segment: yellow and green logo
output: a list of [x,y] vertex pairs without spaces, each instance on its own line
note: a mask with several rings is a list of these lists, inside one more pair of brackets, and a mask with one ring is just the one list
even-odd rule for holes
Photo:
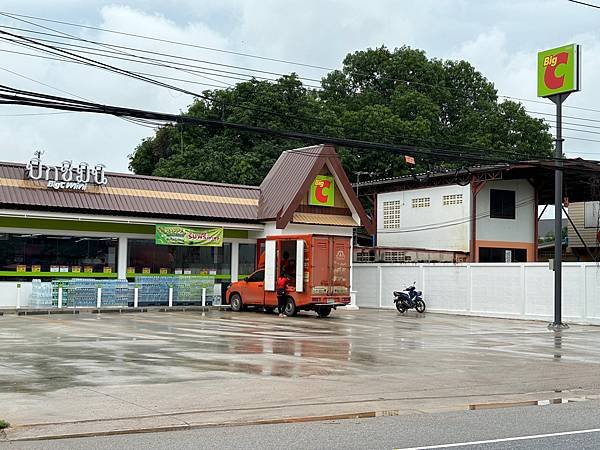
[[316,177],[314,181],[311,185],[309,204],[317,206],[334,206],[334,178],[331,176],[325,176],[321,175]]
[[580,90],[580,46],[575,44],[570,44],[564,46],[539,52],[537,59],[537,91],[539,97],[546,97],[557,94],[561,94]]

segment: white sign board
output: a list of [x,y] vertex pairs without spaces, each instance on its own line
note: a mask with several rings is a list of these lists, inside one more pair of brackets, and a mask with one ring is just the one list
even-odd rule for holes
[[296,286],[295,288],[296,292],[303,292],[304,270],[304,240],[301,239],[297,240],[296,253]]
[[265,244],[265,286],[265,291],[275,291],[276,281],[276,242],[271,240],[267,240]]

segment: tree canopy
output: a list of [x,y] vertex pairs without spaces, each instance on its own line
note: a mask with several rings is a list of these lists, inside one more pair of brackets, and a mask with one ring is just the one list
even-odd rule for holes
[[[521,104],[510,101],[499,102],[497,92],[491,82],[466,61],[446,61],[428,58],[423,51],[406,47],[391,50],[381,47],[348,54],[344,60],[342,69],[330,72],[321,80],[321,89],[307,89],[296,74],[282,76],[276,82],[253,80],[239,83],[232,88],[204,91],[205,99],[196,99],[184,115],[290,131],[296,131],[401,145],[408,144],[427,149],[443,149],[448,152],[511,159],[552,156],[552,138],[545,123],[528,115]],[[176,124],[160,127],[153,137],[143,140],[130,156],[130,167],[135,173],[170,177],[253,185],[260,183],[282,151],[306,145],[300,142],[229,129]],[[373,173],[378,177],[399,176],[409,171],[401,155],[377,150],[338,148],[343,165],[351,178],[359,171]],[[451,166],[461,165],[460,156],[436,163]],[[417,157],[420,166],[428,162]]]

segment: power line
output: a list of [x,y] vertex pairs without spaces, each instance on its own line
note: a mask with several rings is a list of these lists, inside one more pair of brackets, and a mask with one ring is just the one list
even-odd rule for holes
[[[0,30],[0,34],[8,35],[15,38],[24,40],[25,42],[16,41],[16,43],[52,54],[57,55],[75,61],[82,61],[88,65],[106,70],[163,87],[215,102],[219,101],[207,95],[197,93],[171,85],[161,82],[145,76],[137,75],[129,70],[123,69],[85,57],[76,54],[56,47],[48,44],[40,43],[33,39]],[[261,108],[251,107],[237,104],[237,107],[297,120],[310,120],[314,122],[314,118],[299,117],[288,114],[279,113]],[[441,145],[448,145],[458,147],[464,147],[470,150],[474,150],[478,149],[493,154],[500,154],[499,153],[523,156],[522,153],[518,153],[508,150],[496,150],[488,149],[466,144],[451,144],[445,143]],[[434,141],[420,138],[408,137],[408,139],[440,145]],[[366,130],[359,130],[360,133],[376,134],[376,131]],[[336,124],[334,126],[340,128],[344,128]],[[332,126],[331,124],[325,123],[325,125]],[[393,138],[398,138],[398,136],[393,136]],[[460,157],[465,157],[461,153]],[[404,135],[402,138],[407,139]]]
[[[161,52],[154,51],[128,46],[104,43],[71,35],[64,36],[56,33],[60,33],[60,31],[53,33],[48,33],[17,27],[2,25],[3,28],[29,33],[55,37],[72,40],[80,41],[117,49],[123,49],[143,53],[167,57],[172,59],[190,61],[234,69],[242,70],[276,76],[280,77],[288,75],[283,73],[264,70],[235,65],[228,64],[193,58]],[[38,38],[38,40],[53,43],[60,43],[64,45],[89,49],[89,47],[72,44],[46,39]],[[298,75],[298,79],[307,81],[320,82],[321,80],[313,78],[305,77]],[[252,76],[250,73],[245,75]]]
[[[23,17],[34,20],[65,25],[78,28],[89,29],[110,33],[129,36],[148,40],[157,41],[190,47],[233,54],[248,57],[306,67],[319,69],[329,71],[338,70],[331,67],[322,66],[300,62],[280,59],[245,53],[231,51],[182,42],[152,37],[150,36],[107,29],[64,21],[39,17],[35,16],[1,11],[0,15],[35,26],[68,36],[69,38],[104,46],[109,47],[130,49],[136,51],[153,53],[161,55],[159,52],[150,52],[146,50],[112,44],[105,44],[75,36],[22,19]],[[381,77],[380,80],[386,80],[420,85],[427,86],[438,89],[442,88],[462,92],[462,90],[449,86],[443,86],[426,83],[416,80],[405,80],[389,77]],[[546,102],[502,95],[497,97],[543,104],[547,104]],[[564,108],[578,109],[600,113],[600,110],[564,105]],[[244,70],[261,72],[254,69],[246,68],[239,66],[228,66],[234,68],[238,68]],[[575,0],[567,0],[589,6],[598,7],[598,6]],[[161,54],[164,56],[175,58],[188,59],[168,54]],[[305,79],[309,81],[320,81],[315,79],[306,78],[298,76],[299,79]],[[201,61],[209,64],[226,65],[207,61]],[[25,30],[32,33],[41,33],[31,30]],[[272,71],[272,75],[283,75]],[[262,73],[269,73],[267,70]],[[59,36],[50,34],[57,37]]]
[[600,9],[600,6],[598,5],[592,4],[577,0],[567,0],[567,1],[578,4],[594,8]]
[[[58,47],[52,46],[48,46],[35,41],[31,39],[5,32],[2,33],[13,36],[19,39],[23,39],[27,41],[27,42],[38,43],[36,44],[70,55],[66,58],[73,60],[72,55],[76,58],[80,58],[89,63],[93,66],[98,67],[122,74],[130,76],[134,75],[134,78],[141,79],[148,82],[180,91],[181,92],[185,93],[210,100],[215,102],[215,99],[186,90],[181,89],[174,86],[159,82],[143,75],[140,77],[139,73],[128,71],[121,69],[105,64],[101,63],[97,61],[74,54]],[[458,146],[463,146],[472,149],[477,149],[475,146],[466,144],[450,144],[446,143],[445,145]],[[72,36],[62,32],[46,27],[36,24],[32,24],[43,28],[63,34],[68,37],[72,37]],[[507,151],[507,148],[502,150],[494,150],[495,153],[502,152],[515,154],[515,152]],[[266,111],[262,110],[261,112],[283,116],[282,114],[271,111]],[[155,64],[156,60],[150,58],[144,58],[153,61],[152,65],[166,66],[163,64]],[[422,138],[409,137],[409,139],[414,139],[419,140],[422,142],[426,142]],[[9,40],[14,43],[23,44],[22,42],[14,42],[13,40]],[[94,54],[101,56],[106,56],[106,55],[95,53]],[[478,148],[478,149],[489,151],[489,149]],[[286,115],[287,117],[298,118],[292,116]],[[37,47],[31,47],[37,50],[39,50]],[[131,55],[139,58],[139,55]],[[182,81],[189,82],[188,80],[180,80]],[[74,37],[80,41],[82,39]],[[49,52],[52,54],[56,54],[55,52]],[[179,70],[183,70],[179,68],[173,67]],[[103,44],[96,44],[99,45],[106,46]],[[120,53],[127,54],[129,53],[124,52]],[[418,82],[415,84],[424,84]],[[579,130],[573,129],[575,131],[583,131]],[[359,130],[363,133],[365,130]],[[435,143],[434,141],[429,140],[430,142]],[[26,22],[31,24],[31,22],[24,21]],[[166,76],[161,78],[167,78]],[[438,85],[433,87],[439,87]],[[249,108],[255,110],[255,108]],[[368,129],[366,131],[370,133]],[[43,51],[47,51],[47,49]],[[184,71],[189,72],[185,70]]]
[[[74,36],[64,32],[21,19],[16,19],[31,25],[39,27],[54,32],[54,34],[50,33],[44,33],[26,29],[13,27],[9,27],[5,26],[5,28],[15,29],[38,34],[48,35],[65,39],[73,39],[79,41],[91,43],[99,46],[113,48],[124,48],[135,51],[142,52],[147,52],[146,50],[123,46],[102,43]],[[172,62],[153,58],[148,58],[137,55],[133,55],[122,51],[116,52],[109,50],[99,50],[104,52],[119,53],[154,62]],[[415,81],[400,80],[395,78],[392,80],[410,83],[427,85],[429,86],[439,88],[439,85],[433,85]],[[546,104],[545,102],[525,99],[517,97],[499,96],[500,97]],[[180,57],[173,55],[155,52],[148,52],[150,53],[166,55],[171,58],[182,59]],[[72,44],[65,44],[75,47],[89,49],[89,47]],[[243,74],[227,71],[221,71],[227,73],[248,76],[252,76],[249,74]],[[239,66],[229,66],[232,67],[237,67],[243,70],[252,71],[255,69],[249,69]],[[62,43],[56,41],[44,39],[38,39],[38,40],[55,43]],[[319,81],[319,80],[297,76],[300,79],[304,79],[312,81]],[[586,108],[572,107],[574,108],[600,112],[600,110],[593,110]],[[268,73],[284,76],[284,74],[279,74],[274,72],[262,71]],[[216,71],[217,69],[206,68],[199,66],[206,70]],[[187,60],[198,61],[193,58],[182,58]],[[96,53],[91,53],[100,56],[110,56]],[[274,81],[267,77],[256,77]],[[321,87],[313,86],[309,86],[318,90]],[[192,67],[199,67],[193,65],[183,64]],[[221,76],[218,74],[210,74],[214,76]],[[442,86],[445,88],[453,88],[448,86]],[[209,65],[213,63],[206,61]],[[181,70],[183,69],[167,66]],[[235,77],[228,77],[241,80]]]
[[285,131],[208,119],[162,113],[103,105],[60,97],[19,90],[5,86],[0,86],[1,89],[11,94],[0,94],[0,98],[4,99],[3,103],[46,107],[50,108],[107,114],[123,117],[129,117],[158,120],[169,122],[185,122],[193,124],[228,128],[285,138],[304,140],[308,142],[326,142],[347,147],[380,150],[389,150],[406,154],[419,154],[426,158],[446,159],[460,157],[464,159],[478,162],[497,163],[505,161],[514,162],[516,160],[503,159],[461,154],[447,149],[438,149],[434,150],[405,145],[397,145],[343,138],[307,133]]
[[[63,62],[72,64],[76,64],[88,66],[90,65],[79,61],[75,61],[58,57],[54,57],[42,55],[31,53],[22,52],[0,48],[0,52],[15,54],[19,55],[32,57],[54,61]],[[132,71],[134,74],[151,76],[153,77],[177,81],[198,85],[212,87],[220,89],[223,89],[223,86],[203,82],[165,76],[160,75],[151,73],[136,71]]]
[[[536,100],[518,97],[503,95],[498,95],[498,97],[527,102],[531,103],[535,103],[554,107],[554,104],[546,101]],[[600,113],[600,110],[596,109],[575,106],[563,105],[563,108],[575,109],[580,110],[598,113]]]
[[[139,75],[145,75],[168,80],[188,83],[217,88],[222,88],[222,86],[215,85],[208,83],[189,80],[174,77],[170,77],[146,72],[132,71],[132,73]],[[83,64],[82,62],[61,58],[54,58],[46,56],[8,50],[4,49],[0,49],[0,52],[7,52],[27,56],[36,57],[64,62]],[[596,129],[600,129],[600,127],[572,122],[563,122],[564,124]],[[577,116],[563,116],[569,118],[572,118],[578,120],[585,120],[600,123],[600,120],[579,117]],[[531,114],[551,115],[551,113],[545,113],[527,110],[525,111]],[[586,130],[580,130],[569,128],[564,128],[567,130],[591,133]],[[499,96],[519,100],[527,100],[515,97]],[[576,137],[568,137],[571,139],[580,139]],[[118,59],[123,59],[128,60],[130,59],[115,57]],[[17,75],[26,78],[24,75],[16,74]],[[543,118],[544,121],[551,122],[547,119]],[[448,145],[459,145],[457,144],[453,144],[445,143]],[[474,146],[466,145],[467,147],[472,148]],[[590,110],[587,108],[577,108],[581,109]],[[544,102],[535,102],[538,103],[546,103]],[[553,127],[552,123],[548,124]],[[87,52],[97,54],[99,53]],[[590,139],[586,139],[585,140],[590,141]],[[15,43],[12,39],[11,42]],[[69,93],[71,95],[77,95]],[[597,141],[591,140],[593,142]]]
[[246,53],[221,49],[165,39],[158,38],[149,36],[90,26],[63,21],[49,19],[28,15],[4,12],[0,12],[0,15],[19,20],[18,17],[24,17],[35,20],[65,25],[82,28],[91,29],[108,33],[128,36],[158,42],[168,43],[182,46],[195,48],[234,55],[251,58],[299,66],[329,71],[334,69],[327,67],[275,58],[268,57]]
[[[65,35],[67,39],[73,39],[107,47],[124,48],[141,52],[147,52],[146,50],[123,46],[101,43],[71,35],[36,23],[21,19],[18,17],[25,17],[36,20],[67,25],[82,28],[87,28],[102,31],[133,36],[152,40],[156,40],[156,38],[144,35],[140,35],[105,29],[56,20],[14,13],[0,12],[1,15],[41,28]],[[427,83],[417,80],[405,80],[394,77],[383,76],[378,79],[410,84],[414,84],[431,87],[437,89],[444,89],[453,90],[462,93],[464,90],[451,86]],[[318,68],[329,71],[333,71],[337,69],[298,62],[286,61],[255,55],[245,55],[263,59],[286,62],[286,63],[300,66]],[[203,47],[184,43],[165,40],[167,42],[194,47],[204,48]],[[36,31],[13,27],[4,26],[6,27],[33,33],[41,33]],[[314,81],[319,82],[320,80],[298,76],[300,80]],[[229,66],[244,70],[251,71],[256,71],[255,69],[240,67],[242,66]],[[178,56],[167,54],[162,54],[174,58],[183,58]],[[40,34],[48,34],[55,37],[60,37],[56,34],[42,33]],[[283,76],[283,74],[272,72],[270,74]],[[210,64],[220,64],[207,61],[201,61]],[[512,98],[507,96],[498,96],[501,97]],[[267,70],[263,73],[270,73]],[[566,108],[570,107],[565,105]]]

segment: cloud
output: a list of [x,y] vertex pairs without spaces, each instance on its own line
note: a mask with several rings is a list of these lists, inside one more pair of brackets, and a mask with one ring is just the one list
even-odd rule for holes
[[[346,53],[383,44],[391,48],[408,45],[425,50],[429,57],[467,59],[495,85],[501,94],[535,100],[535,55],[538,50],[570,42],[580,42],[583,46],[583,91],[571,96],[566,104],[596,109],[600,95],[594,84],[600,70],[600,37],[597,27],[600,12],[558,0],[525,0],[517,3],[494,0],[479,2],[464,0],[422,0],[418,2],[331,0],[207,0],[202,2],[182,0],[168,2],[153,0],[130,0],[125,4],[96,0],[83,2],[60,0],[50,3],[40,0],[6,0],[2,9],[211,47],[330,67],[339,67]],[[59,162],[64,159],[104,162],[111,171],[127,170],[128,156],[143,137],[152,135],[152,130],[116,118],[82,114],[60,114],[37,116],[5,116],[9,114],[38,113],[45,111],[3,105],[0,109],[0,160],[27,161],[35,149],[45,149],[47,162]],[[175,113],[192,103],[192,97],[95,69],[0,52],[0,66],[64,91],[100,102]],[[311,78],[321,78],[327,71],[286,64],[49,23],[44,25],[93,40],[135,47],[209,61],[284,73],[294,71]],[[237,81],[212,75],[194,74],[119,60],[105,60],[121,67],[203,83],[225,85]],[[0,70],[1,84],[60,95],[65,94]],[[564,147],[572,154],[599,154],[597,143],[568,139]],[[566,108],[575,123],[591,124],[576,118],[600,119],[600,115],[594,112]],[[527,102],[527,110],[553,112],[552,104]],[[600,140],[600,135],[565,129],[565,135]],[[201,91],[209,86],[168,81],[194,91]],[[0,23],[34,29],[34,26],[3,18]],[[0,49],[32,52],[7,43],[0,43]]]
[[[65,159],[81,160],[85,159],[92,163],[104,162],[110,170],[126,171],[128,162],[127,156],[143,138],[152,134],[152,130],[117,118],[90,114],[55,114],[44,116],[5,116],[0,121],[0,141],[5,144],[0,152],[0,159],[5,160],[27,161],[35,149],[46,150],[45,159],[55,162]],[[176,113],[186,108],[194,100],[191,96],[126,78],[122,76],[80,65],[19,56],[7,54],[0,65],[16,73],[26,75],[30,80],[2,71],[3,83],[25,89],[45,92],[55,95],[84,98],[102,103]],[[196,42],[215,47],[226,47],[226,40],[200,21],[180,26],[160,15],[140,11],[124,6],[105,6],[100,11],[101,20],[94,25],[102,28],[126,31],[130,33],[151,35],[175,41]],[[76,30],[80,37],[101,42],[135,47],[158,52],[175,53],[180,56],[198,56],[194,49],[140,39],[131,38],[89,30]],[[105,59],[107,63],[127,69],[147,72],[160,75],[184,78],[200,83],[214,83],[206,78],[151,65],[141,65],[123,61]],[[47,112],[19,107],[3,107],[1,114],[20,114]],[[208,86],[179,83],[194,92],[201,92]],[[19,47],[3,44],[1,48],[22,51]],[[84,55],[98,60],[96,55]]]

